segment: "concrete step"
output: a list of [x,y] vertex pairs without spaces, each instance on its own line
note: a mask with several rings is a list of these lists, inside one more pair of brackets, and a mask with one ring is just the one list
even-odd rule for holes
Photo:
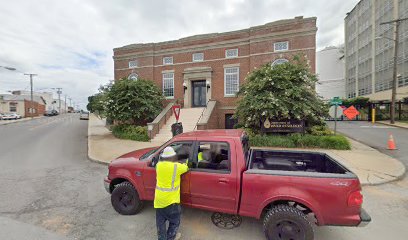
[[[189,132],[195,130],[196,125],[204,109],[205,108],[184,108],[180,110],[180,117],[178,122],[181,122],[183,126],[183,131],[185,132]],[[176,121],[175,117],[173,114],[167,121],[165,125],[161,128],[159,132],[152,140],[152,142],[164,142],[172,138],[171,125],[175,123]]]

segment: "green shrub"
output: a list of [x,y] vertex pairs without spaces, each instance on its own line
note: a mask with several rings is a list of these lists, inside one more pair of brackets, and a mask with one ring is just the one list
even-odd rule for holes
[[319,136],[308,134],[294,134],[290,135],[250,135],[250,140],[251,146],[260,147],[271,147],[294,148],[318,148],[327,149],[348,150],[352,148],[349,142],[345,137],[341,135],[337,135]]
[[114,136],[121,139],[128,139],[136,141],[141,141],[145,142],[149,141],[148,130],[147,132],[147,127],[124,124],[120,124],[112,127],[111,129]]
[[292,148],[296,147],[296,146],[293,141],[289,138],[284,136],[272,135],[252,135],[254,136],[250,136],[250,142],[251,146],[255,146],[262,147],[260,146],[269,147],[277,147]]
[[333,135],[333,131],[332,131],[328,128],[325,126],[314,126],[309,129],[309,133],[312,135],[319,136],[324,136]]

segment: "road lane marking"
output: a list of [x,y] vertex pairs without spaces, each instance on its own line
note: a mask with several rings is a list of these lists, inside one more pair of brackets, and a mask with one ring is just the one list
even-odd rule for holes
[[359,126],[362,128],[371,128],[386,129],[393,129],[397,127],[387,126]]

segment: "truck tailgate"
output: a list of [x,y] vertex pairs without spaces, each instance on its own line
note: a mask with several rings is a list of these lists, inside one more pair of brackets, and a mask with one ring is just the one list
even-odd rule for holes
[[315,214],[318,221],[317,225],[338,225],[355,226],[359,224],[361,220],[360,218],[361,206],[348,206],[349,195],[354,192],[361,190],[360,184],[358,179],[355,175],[351,173],[347,176],[340,174],[310,173],[287,171],[278,171],[251,169],[243,172],[242,183],[242,193],[240,210],[240,214],[252,217],[260,218],[263,210],[271,203],[283,201],[292,201],[300,204],[311,210]]

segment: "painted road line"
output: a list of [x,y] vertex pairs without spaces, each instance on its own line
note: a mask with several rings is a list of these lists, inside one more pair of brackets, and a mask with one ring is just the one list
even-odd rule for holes
[[381,126],[359,126],[362,128],[369,128],[384,129],[392,129],[396,127]]

